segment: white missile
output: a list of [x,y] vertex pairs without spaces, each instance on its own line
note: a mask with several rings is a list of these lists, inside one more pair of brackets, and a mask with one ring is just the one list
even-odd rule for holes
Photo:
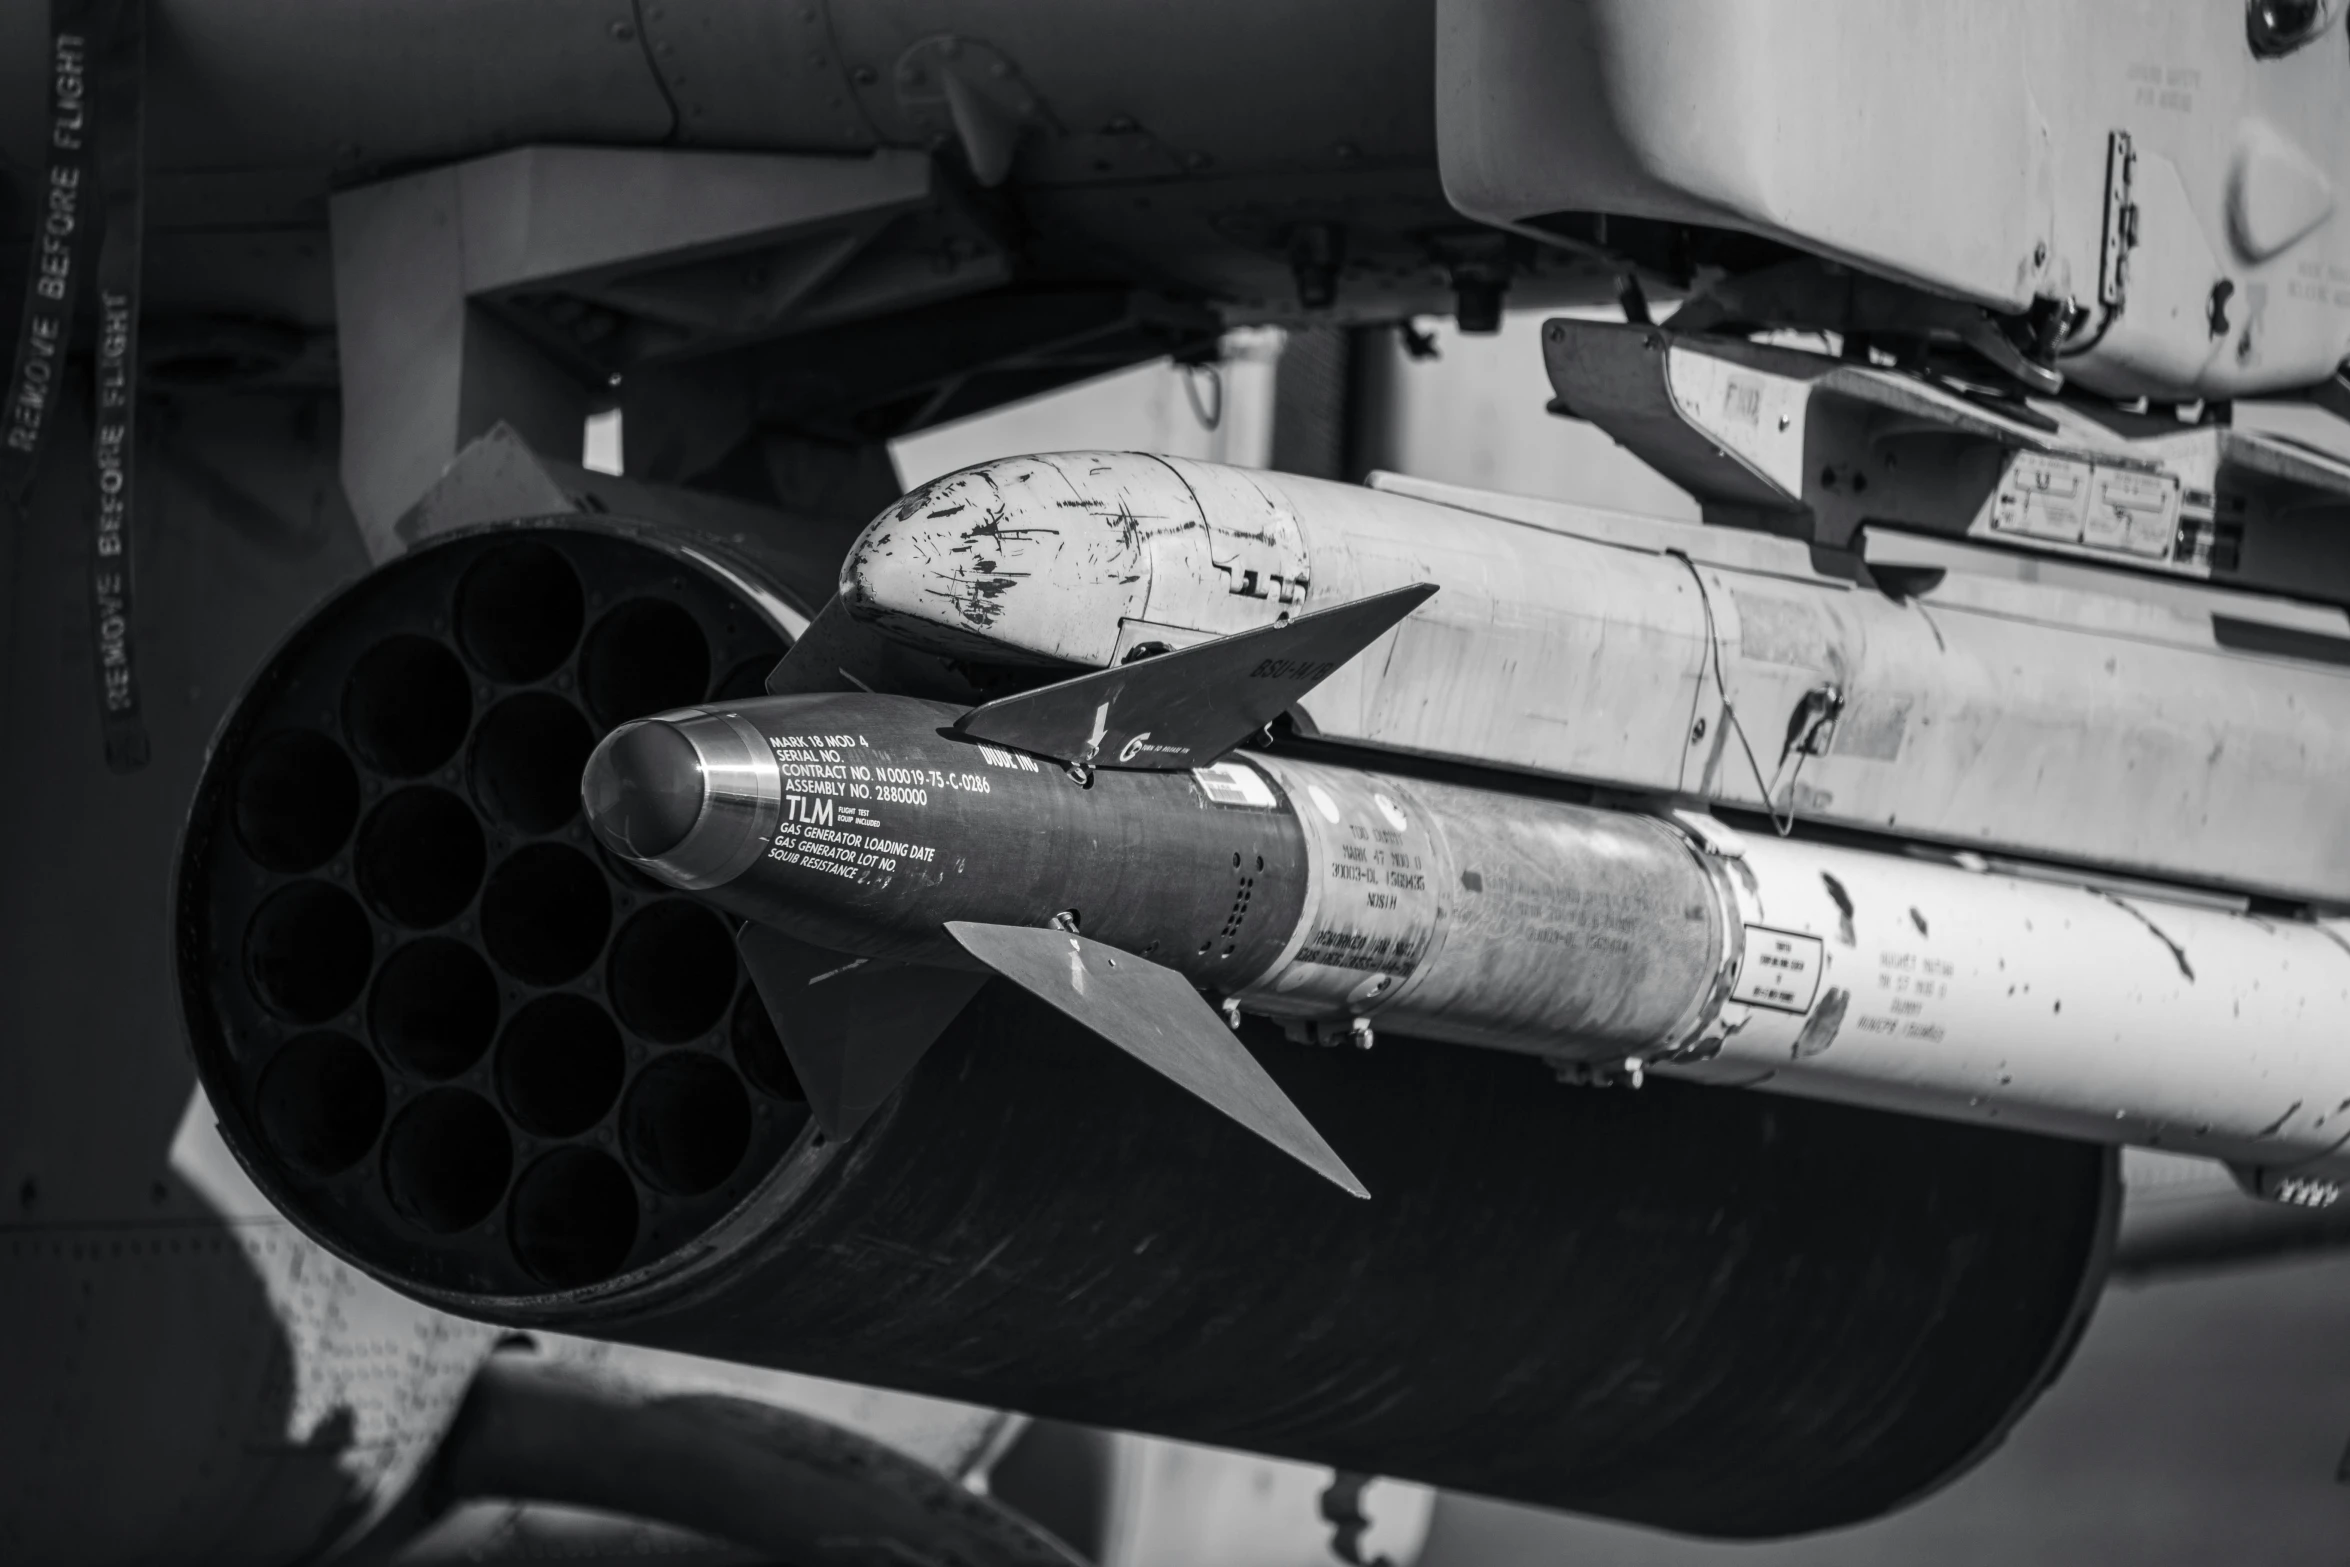
[[1424,581],[1441,594],[1292,709],[1300,729],[1334,740],[2138,876],[2350,907],[2350,670],[2350,620],[2340,610],[2013,555],[1940,539],[1867,530],[1860,556],[1825,557],[1790,539],[1391,480],[1369,489],[1139,454],[1071,453],[1000,460],[941,478],[909,495],[865,530],[843,568],[841,608],[898,641],[962,659],[1103,666]]

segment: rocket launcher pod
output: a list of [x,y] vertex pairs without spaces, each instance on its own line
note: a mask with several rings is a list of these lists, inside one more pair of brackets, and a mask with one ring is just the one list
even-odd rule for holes
[[[176,882],[178,976],[196,1067],[228,1143],[274,1204],[349,1264],[468,1319],[649,1345],[1384,1474],[1711,1536],[1772,1536],[1857,1521],[1938,1486],[1993,1446],[2055,1372],[2099,1289],[2116,1194],[2111,1151],[2079,1142],[1654,1080],[1639,1094],[1560,1089],[1541,1053],[1602,1067],[1698,1031],[1727,969],[1721,859],[1662,821],[1251,753],[1180,771],[1069,768],[951,731],[972,705],[843,691],[744,701],[780,650],[756,569],[597,517],[483,531],[418,547],[326,602],[264,665],[207,758]],[[1259,1137],[1130,1063],[1069,1012],[1071,935],[1088,985],[1141,959],[1180,976],[1147,1023],[1238,1000],[1238,1042],[1378,1199],[1348,1203]],[[1754,845],[1767,926],[1824,940],[1823,990],[1854,990],[1837,1043],[1792,1062],[1801,1013],[1732,1034],[1802,1074],[1916,1043],[1871,1035],[1822,884],[1781,879]],[[579,818],[579,763],[614,727],[662,712],[627,752],[642,789],[598,804],[624,855]],[[1863,953],[1908,919],[1884,887],[1840,866]],[[1024,989],[974,957],[965,926],[990,926],[1053,965]],[[1436,1034],[1443,1012],[1487,1049],[1391,1038],[1370,1052],[1285,1044],[1282,1032]],[[2228,955],[2148,905],[2204,982]],[[841,644],[802,671],[836,683]],[[756,917],[740,942],[715,904]],[[2116,986],[2144,976],[2117,945]],[[1916,897],[1943,943],[1944,905]]]

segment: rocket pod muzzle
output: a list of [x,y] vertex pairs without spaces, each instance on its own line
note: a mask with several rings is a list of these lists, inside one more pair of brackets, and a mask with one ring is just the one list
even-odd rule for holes
[[599,844],[581,813],[581,770],[602,737],[651,713],[752,694],[790,643],[757,560],[590,517],[564,525],[486,529],[420,547],[332,599],[290,635],[251,683],[219,734],[184,835],[177,884],[177,973],[197,1065],[232,1144],[273,1199],[338,1250],[407,1288],[523,1296],[609,1277],[664,1253],[741,1198],[801,1131],[807,1108],[738,967],[725,917],[643,875]]

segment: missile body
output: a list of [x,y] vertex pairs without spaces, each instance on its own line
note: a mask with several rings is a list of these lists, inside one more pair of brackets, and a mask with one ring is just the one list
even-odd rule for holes
[[2350,1007],[2350,947],[2339,924],[2279,920],[1802,841],[1750,840],[1704,818],[1606,809],[1250,751],[1185,771],[1078,770],[956,733],[950,706],[860,693],[776,698],[670,715],[615,732],[589,763],[583,791],[604,842],[651,873],[814,947],[858,958],[967,970],[990,961],[950,928],[1058,929],[1173,971],[1231,1008],[1285,1020],[1295,1036],[1368,1042],[1373,1029],[1543,1055],[1584,1081],[1666,1073],[2097,1141],[2172,1147],[2225,1159],[2290,1198],[2322,1201],[2350,1162],[2350,1062],[2333,1023]]
[[[587,790],[592,819],[612,846],[681,885],[699,879],[712,901],[815,946],[859,956],[962,968],[973,962],[942,929],[951,920],[1042,926],[1064,912],[1083,934],[1167,963],[1202,985],[1231,990],[1230,976],[1264,971],[1297,914],[1303,836],[1288,812],[1213,808],[1188,773],[1103,772],[1081,789],[1055,764],[942,735],[960,710],[918,699],[850,695],[769,700],[623,732],[592,765]],[[687,738],[693,756],[753,785],[757,820],[709,813],[676,842],[648,855],[641,830],[616,833],[598,794],[650,749],[639,736],[667,731]]]
[[[2341,610],[2015,558],[1949,540],[1868,530],[1859,555],[1829,560],[1794,539],[1441,487],[1369,488],[1132,453],[1077,452],[1002,459],[932,481],[878,517],[847,556],[838,608],[898,644],[962,660],[1114,667],[1146,647],[1180,648],[1414,581],[1443,589],[1378,649],[1298,699],[1292,721],[1329,740],[1923,840],[2333,906],[2350,905],[2350,798],[2333,783],[2350,767],[2350,625]],[[2281,656],[2296,644],[2332,655]]]
[[[636,763],[644,730],[622,731],[589,765],[590,817],[614,849],[746,917],[812,945],[856,956],[962,968],[974,962],[944,930],[953,921],[1035,927],[1055,923],[1160,964],[1252,1012],[1351,1032],[1355,1019],[1394,1019],[1427,1037],[1612,1060],[1681,1041],[1719,979],[1724,957],[1720,877],[1664,822],[1261,755],[1177,773],[1103,770],[1081,785],[1055,764],[943,732],[957,710],[913,699],[853,695],[788,698],[649,723],[686,738],[712,777],[749,778],[761,770],[745,731],[765,741],[772,769],[759,786],[767,834],[755,838],[720,808],[658,854],[616,828],[622,769]],[[718,857],[741,869],[720,883],[693,869]]]

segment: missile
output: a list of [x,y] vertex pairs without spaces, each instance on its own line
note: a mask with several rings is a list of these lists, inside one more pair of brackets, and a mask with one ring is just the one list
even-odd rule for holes
[[[2334,908],[2350,907],[2350,798],[2332,782],[2350,768],[2350,620],[2340,608],[2016,555],[1984,541],[1868,527],[1845,554],[1740,527],[1705,526],[1381,476],[1361,487],[1135,453],[1073,452],[1002,459],[935,479],[880,514],[849,551],[824,629],[848,620],[901,658],[916,649],[962,664],[1102,667],[1423,581],[1443,590],[1385,643],[1300,698],[1290,720],[1300,732],[1340,743],[2011,856]],[[878,654],[854,673],[873,689],[907,690],[896,663]],[[822,639],[795,650],[786,667],[818,661]]]
[[1694,811],[1614,809],[1235,746],[1428,599],[1419,586],[1079,676],[972,708],[861,692],[802,694],[667,714],[616,730],[591,757],[581,785],[592,828],[615,853],[744,917],[743,954],[826,1128],[847,1136],[990,972],[1028,989],[1350,1191],[1360,1185],[1223,1026],[1243,1012],[1276,1018],[1299,1040],[1371,1044],[1380,1031],[1547,1056],[1570,1081],[1637,1083],[1650,1071],[2092,1141],[2172,1148],[2226,1160],[2253,1190],[2301,1203],[2330,1203],[2350,1165],[2350,1067],[2332,1022],[2350,1006],[2350,922],[2273,919],[2186,895],[1996,873],[1964,856],[1933,860],[1790,838],[1752,838]]
[[672,884],[701,892],[751,920],[741,951],[829,1135],[852,1132],[977,989],[970,971],[1009,977],[1357,1196],[1363,1187],[1201,998],[1199,986],[1266,967],[1298,916],[1256,902],[1260,879],[1296,889],[1302,844],[1252,773],[1229,773],[1237,805],[1209,808],[1192,777],[1413,610],[1434,590],[1415,586],[1195,649],[1178,661],[1135,665],[966,712],[919,699],[863,695],[797,698],[649,720],[615,730],[590,759],[581,789],[591,825],[608,847]]

